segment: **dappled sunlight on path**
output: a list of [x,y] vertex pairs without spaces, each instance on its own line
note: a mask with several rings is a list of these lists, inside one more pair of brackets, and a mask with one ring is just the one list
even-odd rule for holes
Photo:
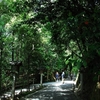
[[[77,100],[76,96],[75,96],[72,88],[73,88],[74,81],[68,80],[66,80],[66,82],[65,80],[63,84],[62,81],[54,82],[49,82],[43,83],[43,86],[47,86],[43,88],[44,89],[39,90],[34,93],[32,93],[28,95],[27,96],[20,99],[21,100]],[[28,89],[26,88],[21,88],[23,89],[19,89],[15,90],[15,95],[16,95],[22,92],[28,91]],[[35,89],[40,87],[40,84],[33,84],[31,85],[30,86],[30,91],[34,90]],[[11,96],[11,91],[7,92],[3,95],[6,97],[6,96],[9,97]]]
[[26,98],[22,99],[25,100],[78,100],[72,91],[72,89],[73,81],[65,81],[64,84],[60,81],[58,82],[51,82],[45,83],[42,85],[46,85],[48,86],[43,89],[31,94],[27,95]]
[[51,82],[43,83],[43,85],[49,85],[58,86],[62,85],[66,84],[71,84],[69,85],[74,84],[74,81],[69,81],[71,80],[67,81],[64,81],[64,84],[62,82],[62,81],[55,82]]

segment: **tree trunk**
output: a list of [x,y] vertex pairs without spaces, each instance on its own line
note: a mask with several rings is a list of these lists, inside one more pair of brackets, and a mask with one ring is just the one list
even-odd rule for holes
[[[1,81],[2,77],[1,78],[2,74],[2,52],[3,50],[2,41],[0,41],[0,96],[2,92],[1,89],[2,89],[1,85],[2,79]],[[0,40],[2,40],[1,33],[0,34]]]
[[27,87],[28,85],[28,91],[30,91],[30,85],[29,78],[30,72],[29,74],[30,68],[30,55],[28,55],[28,69],[27,78],[28,82]]
[[49,81],[49,70],[47,70],[47,81]]
[[90,96],[92,91],[92,88],[94,84],[93,79],[93,74],[91,69],[87,68],[83,74],[82,72],[82,77],[81,82],[82,80],[81,85],[81,98],[84,100],[90,100]]
[[1,66],[0,69],[0,96],[2,92],[1,91],[2,87],[1,89]]
[[15,89],[16,77],[15,73],[14,72],[13,76],[12,89],[11,94],[12,100],[14,100],[15,93]]
[[[15,66],[12,66],[13,79],[12,84],[11,99],[12,100],[14,100],[15,94],[15,85],[16,79],[15,70]],[[12,62],[15,60],[14,57],[15,59],[14,54],[14,33],[12,33],[13,40],[12,43]]]

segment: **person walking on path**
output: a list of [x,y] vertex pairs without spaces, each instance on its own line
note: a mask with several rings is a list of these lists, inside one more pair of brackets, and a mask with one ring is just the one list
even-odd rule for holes
[[60,77],[58,72],[57,71],[55,76],[56,78],[57,83],[58,82]]
[[65,76],[64,70],[61,75],[62,79],[62,83],[64,84]]

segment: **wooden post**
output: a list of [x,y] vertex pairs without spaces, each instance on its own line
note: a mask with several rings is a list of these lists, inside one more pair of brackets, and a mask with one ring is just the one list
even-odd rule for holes
[[43,81],[43,73],[40,73],[40,85],[42,85]]
[[12,87],[11,96],[11,100],[14,100],[15,94],[15,89],[16,77],[15,73],[13,73],[13,78]]

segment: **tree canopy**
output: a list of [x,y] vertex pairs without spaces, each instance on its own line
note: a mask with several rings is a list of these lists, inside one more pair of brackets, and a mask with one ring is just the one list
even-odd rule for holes
[[53,73],[57,70],[61,71],[66,69],[72,70],[72,68],[76,68],[80,69],[82,66],[93,75],[96,74],[96,77],[100,72],[99,62],[100,60],[100,27],[99,29],[100,23],[100,1],[98,0],[62,0],[8,0],[0,0],[0,62],[0,78],[1,82],[0,85],[2,88],[1,84],[5,85],[7,79],[9,80],[7,75],[10,73],[11,67],[9,64],[10,61],[22,61],[23,65],[20,69],[20,74],[22,75],[24,73],[29,75],[33,73],[39,72],[39,70],[43,70],[47,73],[48,71]]

